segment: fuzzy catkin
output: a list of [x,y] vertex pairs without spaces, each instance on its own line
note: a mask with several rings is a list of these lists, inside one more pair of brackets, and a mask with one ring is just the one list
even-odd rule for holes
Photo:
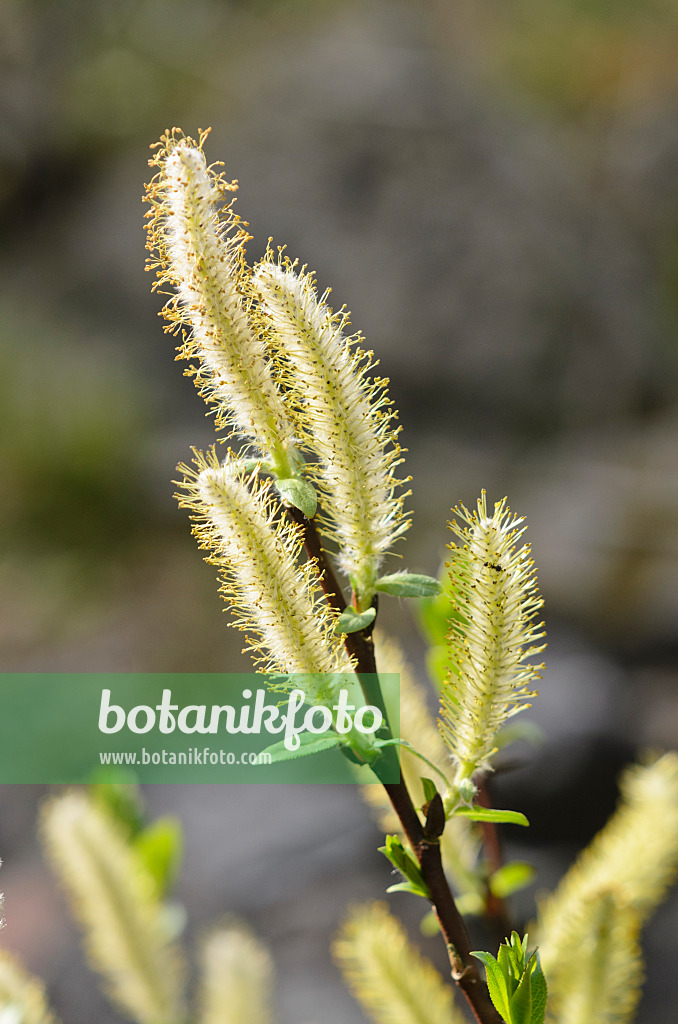
[[631,1024],[640,996],[644,973],[639,940],[640,918],[634,909],[626,905],[615,890],[600,892],[581,904],[569,926],[577,933],[577,940],[566,958],[551,968],[549,975],[549,999],[546,1024]]
[[345,313],[334,314],[316,292],[312,275],[286,262],[276,262],[270,249],[265,259],[255,267],[252,281],[270,337],[270,346],[280,366],[281,377],[295,400],[297,430],[301,444],[314,455],[318,463],[310,469],[323,496],[322,531],[337,546],[339,566],[349,576],[357,596],[359,611],[370,606],[382,558],[410,524],[403,512],[403,496],[396,470],[402,459],[385,380],[370,378],[371,358],[358,345],[357,337],[347,337],[343,331],[348,321]]
[[345,981],[370,1018],[377,1024],[463,1024],[464,1017],[454,1006],[451,990],[429,961],[423,958],[409,940],[400,922],[390,914],[384,902],[356,906],[346,920],[333,947],[333,954],[342,971]]
[[44,986],[40,980],[30,974],[6,951],[2,950],[0,954],[0,1021],[6,1021],[10,1024],[59,1024],[58,1019],[52,1013],[48,1005]]
[[456,613],[451,622],[448,637],[451,665],[450,674],[442,690],[440,726],[443,737],[458,766],[457,779],[469,778],[476,769],[489,769],[498,731],[508,719],[530,705],[526,702],[537,694],[531,687],[543,666],[531,664],[529,660],[543,650],[543,623],[535,624],[534,619],[543,602],[538,595],[535,572],[528,544],[515,547],[524,532],[523,520],[511,515],[505,499],[495,504],[493,515],[488,515],[484,490],[474,513],[461,506],[453,510],[462,522],[450,524],[462,545],[451,544],[448,565]]
[[312,702],[321,702],[338,689],[338,681],[327,676],[350,671],[352,667],[341,642],[334,632],[335,618],[319,595],[320,582],[314,562],[298,563],[303,543],[298,526],[281,519],[269,482],[247,480],[236,464],[223,466],[213,452],[196,458],[196,468],[180,467],[184,472],[183,491],[179,496],[180,504],[193,512],[194,532],[201,545],[212,553],[207,560],[219,568],[222,580],[222,594],[239,614],[235,624],[246,634],[250,647],[267,670],[288,674],[301,674],[296,681]]
[[152,206],[148,246],[156,255],[160,282],[170,284],[176,292],[163,311],[172,328],[190,327],[190,333],[179,351],[186,359],[196,355],[202,363],[196,374],[199,387],[207,399],[218,402],[218,424],[233,428],[256,446],[272,463],[281,476],[291,476],[289,457],[292,444],[292,425],[272,376],[263,342],[250,323],[247,298],[249,270],[245,264],[244,245],[247,236],[226,198],[234,187],[208,167],[201,147],[190,140],[169,133],[161,141],[161,148],[152,163],[160,170],[147,189],[147,197]]
[[199,1008],[198,1021],[202,1024],[272,1024],[273,1018],[271,1006],[274,969],[270,953],[246,926],[235,920],[213,931],[203,941],[200,951],[201,981],[198,997]]
[[183,960],[170,932],[164,907],[157,899],[153,880],[129,846],[122,828],[83,793],[74,790],[51,800],[43,808],[42,825],[43,839],[54,868],[67,890],[74,912],[84,929],[86,949],[93,967],[104,976],[110,998],[139,1024],[174,1024],[183,1020]]
[[619,903],[634,909],[642,921],[647,919],[664,897],[669,886],[678,873],[678,753],[667,753],[653,763],[633,766],[625,771],[620,781],[621,797],[617,810],[564,877],[555,892],[541,904],[537,927],[541,958],[547,975],[567,960],[580,941],[579,934],[571,923],[591,900],[610,890],[616,892]]

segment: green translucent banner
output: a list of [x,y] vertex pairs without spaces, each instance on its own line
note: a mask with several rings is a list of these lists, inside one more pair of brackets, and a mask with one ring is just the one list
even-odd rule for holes
[[397,782],[400,776],[396,738],[399,733],[399,675],[363,676],[359,684],[355,675],[266,676],[262,674],[64,673],[24,674],[0,673],[0,783],[64,784],[123,779],[149,783],[350,783],[376,781]]

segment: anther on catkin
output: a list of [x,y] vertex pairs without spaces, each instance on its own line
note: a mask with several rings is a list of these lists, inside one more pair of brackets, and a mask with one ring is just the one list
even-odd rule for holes
[[326,294],[318,298],[312,275],[302,268],[299,272],[283,258],[277,262],[270,249],[264,260],[255,267],[251,284],[259,298],[264,327],[270,333],[269,345],[279,363],[281,376],[295,402],[298,442],[313,454],[318,463],[310,470],[323,497],[322,531],[337,546],[339,566],[351,579],[360,611],[370,606],[382,558],[410,524],[403,511],[404,496],[396,471],[402,460],[385,380],[370,377],[371,356],[358,346],[359,337],[344,334],[349,318],[345,312],[335,314],[326,304]]
[[266,670],[287,674],[302,674],[297,682],[312,702],[321,702],[337,688],[338,681],[324,678],[327,674],[351,672],[351,666],[340,639],[334,634],[335,618],[319,594],[320,582],[315,562],[298,563],[303,543],[299,527],[281,518],[270,483],[247,477],[240,470],[237,462],[221,465],[213,451],[206,455],[196,453],[195,468],[179,466],[184,473],[179,503],[192,512],[195,534],[202,547],[211,551],[207,560],[218,567],[222,581],[222,594],[238,614],[235,624],[245,633],[251,650]]
[[264,344],[250,322],[248,294],[249,269],[245,262],[244,244],[248,237],[238,217],[233,213],[231,193],[236,187],[207,165],[201,144],[174,132],[164,134],[152,163],[159,171],[147,188],[147,199],[151,204],[147,246],[156,256],[148,267],[157,269],[160,284],[169,284],[174,291],[163,312],[169,322],[168,331],[187,328],[189,333],[179,350],[183,358],[199,357],[201,365],[195,370],[198,386],[208,400],[217,402],[218,424],[238,431],[268,459],[279,477],[292,477],[292,426],[272,376]]

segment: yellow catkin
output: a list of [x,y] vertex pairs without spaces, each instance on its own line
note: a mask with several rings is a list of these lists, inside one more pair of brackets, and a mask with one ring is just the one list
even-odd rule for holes
[[213,451],[205,455],[197,454],[195,468],[181,467],[185,474],[180,503],[192,511],[194,522],[194,532],[202,546],[210,551],[209,562],[217,566],[221,574],[223,595],[238,614],[235,624],[243,630],[259,661],[267,670],[284,673],[306,674],[307,678],[297,680],[311,700],[321,702],[337,689],[337,680],[324,679],[324,674],[352,671],[341,640],[334,633],[335,617],[319,594],[319,580],[315,562],[298,563],[303,543],[299,527],[281,518],[270,483],[248,478],[239,471],[237,462],[221,465]]
[[272,959],[267,949],[246,926],[234,921],[208,935],[202,944],[200,952],[201,980],[198,998],[198,1024],[272,1024],[271,993],[274,974]]
[[567,873],[554,893],[541,904],[538,921],[538,939],[542,961],[547,976],[565,962],[579,944],[579,936],[573,924],[581,910],[607,890],[613,890],[620,904],[631,908],[645,921],[661,901],[678,871],[678,753],[667,753],[651,764],[634,766],[626,770],[620,782],[621,800],[615,813]]
[[341,969],[347,984],[369,1017],[377,1024],[463,1024],[464,1016],[454,1005],[451,988],[431,965],[409,941],[400,922],[390,914],[385,903],[373,903],[355,907],[345,922],[333,947],[334,956]]
[[11,955],[3,950],[0,954],[0,1021],[6,1021],[10,1024],[59,1024],[58,1019],[52,1013],[48,1005],[44,987],[41,981],[22,968]]
[[626,906],[614,890],[602,892],[581,904],[569,925],[578,936],[567,956],[556,965],[552,963],[547,977],[549,990],[547,1024],[631,1024],[640,996],[644,972],[639,943],[640,918],[634,908]]
[[516,546],[524,531],[523,520],[511,515],[505,499],[495,504],[493,515],[488,515],[484,490],[474,513],[461,505],[453,510],[462,522],[449,524],[462,543],[451,545],[448,565],[456,615],[451,621],[448,638],[451,664],[450,676],[442,688],[440,726],[443,737],[458,766],[457,779],[469,778],[476,769],[489,769],[497,732],[509,717],[530,705],[525,702],[536,695],[532,687],[544,665],[532,665],[529,660],[543,650],[543,623],[535,624],[534,619],[543,602],[538,595],[534,565],[530,557],[529,545]]
[[378,572],[384,556],[410,524],[403,512],[403,497],[396,471],[402,460],[385,380],[370,378],[371,354],[361,350],[358,336],[348,337],[343,333],[348,321],[346,313],[334,314],[326,304],[326,295],[318,297],[312,275],[283,259],[277,262],[271,250],[253,272],[252,287],[257,295],[271,347],[281,368],[281,375],[295,400],[297,412],[297,430],[301,444],[315,455],[314,479],[323,496],[321,524],[325,534],[337,547],[340,567],[350,577],[361,610],[371,605]]
[[179,352],[183,358],[198,357],[197,384],[206,398],[217,403],[219,424],[237,430],[271,461],[278,475],[291,477],[292,426],[273,378],[264,344],[250,321],[248,295],[249,269],[245,262],[244,244],[248,237],[233,209],[231,194],[235,186],[206,164],[201,139],[198,144],[176,130],[163,135],[152,163],[159,171],[146,190],[151,207],[147,247],[155,254],[149,266],[158,271],[159,283],[171,285],[172,295],[163,312],[169,323],[168,330],[189,329]]
[[109,997],[139,1024],[172,1024],[183,1020],[183,960],[169,930],[168,916],[155,894],[155,883],[128,844],[124,832],[117,823],[82,792],[74,790],[52,799],[43,807],[42,830],[45,847],[55,870],[65,887],[75,915],[83,927],[85,948],[92,966],[104,976]]

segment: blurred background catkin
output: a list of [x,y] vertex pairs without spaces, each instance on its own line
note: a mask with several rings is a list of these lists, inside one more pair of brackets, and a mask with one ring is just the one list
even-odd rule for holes
[[[436,573],[443,553],[450,505],[474,502],[482,486],[527,518],[549,626],[548,672],[532,714],[547,734],[548,746],[535,753],[520,748],[496,783],[496,802],[526,811],[533,829],[507,840],[509,852],[533,859],[549,887],[614,806],[616,774],[639,748],[675,746],[678,735],[678,443],[678,2],[674,0],[568,0],[498,3],[494,0],[115,0],[0,0],[0,366],[0,666],[7,671],[246,671],[239,635],[227,629],[211,568],[204,564],[172,495],[176,463],[214,436],[203,404],[176,364],[145,274],[141,200],[149,144],[174,123],[190,134],[212,124],[207,155],[241,183],[238,211],[251,225],[250,255],[260,256],[270,235],[315,270],[379,357],[401,419],[413,487],[414,526],[391,568]],[[367,810],[350,787],[149,787],[151,811],[180,813],[187,827],[187,856],[178,895],[188,906],[191,934],[223,911],[243,913],[272,947],[279,970],[281,1022],[361,1021],[330,960],[327,946],[349,900],[379,896],[390,881]],[[0,852],[8,922],[1,941],[44,977],[65,1024],[116,1020],[85,968],[63,906],[34,842],[36,787],[0,787]],[[645,939],[649,979],[640,1024],[675,1021],[675,957],[677,901],[661,912]],[[383,601],[382,625],[407,639],[411,660],[420,669],[423,649],[406,602]],[[396,895],[391,904],[417,927],[417,901]],[[530,917],[529,893],[516,909]]]

